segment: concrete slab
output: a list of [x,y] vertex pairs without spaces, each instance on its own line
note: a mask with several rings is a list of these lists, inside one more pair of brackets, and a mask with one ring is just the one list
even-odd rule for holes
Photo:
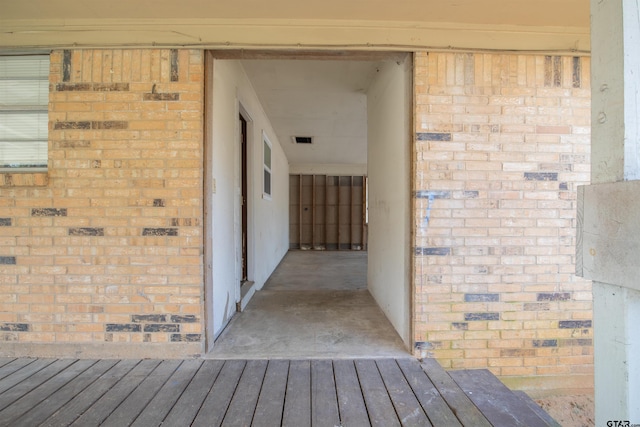
[[244,312],[237,314],[215,343],[214,350],[205,357],[219,359],[294,358],[352,358],[375,357],[408,357],[409,353],[400,338],[367,290],[359,288],[366,282],[366,253],[342,252],[305,252],[301,251],[288,254],[263,290],[257,292]]

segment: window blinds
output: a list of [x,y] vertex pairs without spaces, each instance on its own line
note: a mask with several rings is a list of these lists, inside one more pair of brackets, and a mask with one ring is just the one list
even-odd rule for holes
[[0,169],[5,171],[38,170],[46,170],[47,165],[48,127],[49,56],[0,56]]

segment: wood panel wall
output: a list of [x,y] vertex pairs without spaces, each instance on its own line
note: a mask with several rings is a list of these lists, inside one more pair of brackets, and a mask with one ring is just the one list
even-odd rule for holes
[[361,176],[300,175],[290,175],[290,248],[308,250],[366,250],[367,246],[366,202],[366,192],[367,176]]

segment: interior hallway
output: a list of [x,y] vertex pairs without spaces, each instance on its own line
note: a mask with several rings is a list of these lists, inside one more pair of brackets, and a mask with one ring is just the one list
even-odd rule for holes
[[303,358],[407,357],[409,353],[400,338],[366,288],[367,266],[367,252],[345,251],[289,251],[261,291],[257,292],[244,311],[236,315],[214,344],[214,350],[206,356],[214,359]]

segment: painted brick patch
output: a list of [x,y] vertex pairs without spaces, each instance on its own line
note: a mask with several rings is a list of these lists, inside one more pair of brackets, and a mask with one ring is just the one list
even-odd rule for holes
[[15,265],[17,261],[15,256],[0,256],[0,265]]
[[130,91],[129,84],[130,83],[63,83],[59,83],[55,85],[55,90],[60,92],[65,91],[83,91],[87,92],[91,91],[102,92],[115,92]]
[[558,173],[554,172],[525,172],[524,175],[525,180],[530,181],[558,181]]
[[570,300],[572,294],[568,293],[538,293],[537,296],[537,301],[566,301]]
[[556,339],[548,339],[544,340],[534,340],[532,341],[533,347],[539,348],[542,347],[557,347],[558,345],[558,340]]
[[178,234],[178,229],[176,228],[144,228],[142,232],[143,237],[144,236],[177,236]]
[[25,323],[0,323],[0,331],[21,332],[28,332],[30,329],[30,325]]
[[465,294],[464,298],[465,302],[498,302],[500,299],[500,295],[498,294]]
[[180,97],[179,93],[145,93],[143,96],[143,100],[146,101],[179,101]]
[[201,334],[172,334],[171,337],[171,341],[174,342],[200,342],[202,338],[201,339]]
[[451,254],[451,248],[433,247],[418,247],[414,249],[417,256],[446,256]]
[[176,324],[156,324],[153,323],[149,324],[145,324],[144,327],[144,332],[180,332],[180,325]]
[[451,198],[451,191],[435,190],[421,190],[414,192],[414,198],[425,199],[447,199]]
[[50,217],[67,216],[68,212],[66,208],[59,209],[51,208],[33,208],[30,214],[34,217]]
[[109,332],[141,332],[142,329],[140,324],[106,324],[106,331]]
[[558,327],[562,329],[574,329],[591,328],[592,326],[592,321],[590,320],[571,320],[567,321],[559,321],[559,323]]
[[193,315],[171,315],[171,322],[176,323],[193,323],[198,322],[198,320],[197,316]]
[[12,224],[12,219],[10,218],[0,218],[0,227],[4,227],[11,226]]
[[438,133],[429,132],[425,133],[418,133],[415,138],[419,141],[451,141],[452,139],[452,134],[450,133]]
[[500,320],[500,313],[494,312],[484,312],[480,313],[465,313],[464,316],[465,321],[495,321]]
[[71,236],[104,236],[104,229],[102,228],[70,228],[67,233]]
[[163,314],[145,314],[141,315],[131,315],[131,321],[135,323],[144,323],[148,322],[153,323],[165,323],[167,320],[167,316]]

